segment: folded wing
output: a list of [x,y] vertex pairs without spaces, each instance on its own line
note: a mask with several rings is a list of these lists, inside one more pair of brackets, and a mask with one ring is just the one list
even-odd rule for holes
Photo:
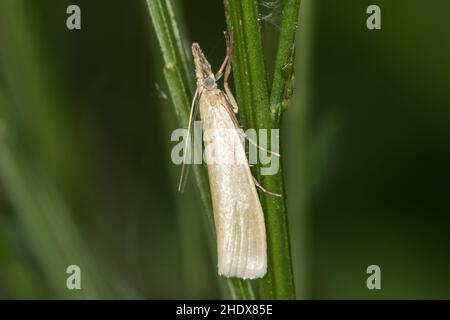
[[259,278],[265,275],[267,267],[266,244],[266,235],[263,212],[246,156],[241,137],[236,130],[235,126],[225,106],[219,104],[205,108],[200,107],[204,133],[205,154],[214,160],[207,159],[210,184],[217,238],[218,266],[219,274],[229,277],[237,277],[247,279]]

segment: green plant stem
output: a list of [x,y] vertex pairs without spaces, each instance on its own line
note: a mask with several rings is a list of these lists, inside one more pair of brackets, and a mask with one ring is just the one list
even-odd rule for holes
[[[279,116],[282,110],[283,101],[286,94],[286,90],[289,90],[289,81],[291,80],[291,76],[284,73],[285,68],[290,62],[290,60],[294,52],[294,47],[296,32],[297,31],[300,8],[300,0],[285,0],[283,5],[280,31],[274,70],[272,86],[270,94],[270,104],[273,117],[275,122],[280,121]],[[292,71],[294,66],[289,66]]]
[[[188,75],[188,58],[182,45],[175,17],[170,1],[164,0],[148,0],[147,2],[153,24],[160,46],[165,64],[164,67],[164,73],[174,107],[181,126],[186,127],[188,123],[190,106],[193,95],[193,90],[194,84],[192,80]],[[203,204],[212,225],[212,211],[210,194],[206,170],[199,166],[193,166],[193,168]]]
[[[170,0],[147,0],[149,11],[162,53],[165,65],[164,68],[164,73],[177,116],[182,126],[187,127],[191,102],[193,95],[194,82],[192,78],[188,76],[191,68],[188,62],[190,61],[183,47],[177,22]],[[210,192],[207,174],[205,167],[196,165],[193,169],[203,206],[211,225],[212,235],[214,231],[213,215]],[[254,294],[248,281],[236,279],[227,279],[228,285],[233,299],[254,299]]]
[[[235,48],[233,59],[233,66],[234,76],[237,92],[237,99],[245,119],[246,128],[264,129],[279,128],[279,116],[274,122],[270,109],[269,97],[261,37],[261,33],[258,15],[258,0],[224,0],[226,9],[227,23],[229,30],[233,32]],[[283,194],[282,198],[271,196],[264,193],[260,193],[261,202],[265,213],[268,247],[268,273],[260,282],[260,291],[262,299],[295,299],[295,294],[290,249],[282,170],[282,164],[277,174],[268,176],[257,175],[264,187],[273,192]],[[288,45],[288,31],[281,29],[281,34],[285,35],[279,40],[283,48],[278,50],[277,65],[281,65],[282,58],[286,53],[285,47],[293,47],[293,37]],[[290,9],[286,5],[283,16],[283,20],[291,20],[297,15],[286,12],[288,10],[298,10],[298,6]],[[281,91],[281,79],[277,75],[275,85],[276,90]],[[283,21],[282,28],[292,29],[290,23]],[[280,102],[284,95],[280,94]]]

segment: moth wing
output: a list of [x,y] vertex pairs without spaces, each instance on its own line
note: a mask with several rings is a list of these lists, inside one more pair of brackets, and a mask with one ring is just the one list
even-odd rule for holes
[[[214,149],[215,159],[221,162],[208,164],[208,170],[212,199],[217,238],[218,266],[219,274],[229,277],[237,277],[247,279],[259,278],[264,276],[267,268],[266,241],[266,234],[264,220],[264,215],[245,153],[244,145],[232,119],[226,110],[226,106],[220,105],[204,108],[200,104],[200,111],[202,115],[204,134],[205,154],[210,146]],[[212,129],[220,133],[208,139],[207,131]],[[228,161],[233,155],[236,162]]]

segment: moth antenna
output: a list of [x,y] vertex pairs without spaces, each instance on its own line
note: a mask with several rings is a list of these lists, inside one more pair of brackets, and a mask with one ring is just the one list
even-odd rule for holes
[[178,192],[183,193],[185,188],[189,172],[189,168],[186,163],[192,146],[191,141],[191,133],[193,121],[195,120],[198,110],[198,104],[195,104],[201,93],[196,89],[192,102],[190,110],[190,115],[189,115],[187,135],[185,142],[182,167],[180,179],[178,188]]

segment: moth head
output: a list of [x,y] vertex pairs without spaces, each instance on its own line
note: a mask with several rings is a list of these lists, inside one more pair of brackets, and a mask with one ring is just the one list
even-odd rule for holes
[[211,90],[216,88],[217,86],[215,79],[210,77],[208,77],[203,80],[203,87],[208,90]]
[[196,71],[196,75],[197,79],[199,85],[202,85],[205,89],[210,90],[215,88],[216,86],[214,75],[211,69],[211,66],[204,55],[198,43],[192,43],[192,54],[193,54]]

